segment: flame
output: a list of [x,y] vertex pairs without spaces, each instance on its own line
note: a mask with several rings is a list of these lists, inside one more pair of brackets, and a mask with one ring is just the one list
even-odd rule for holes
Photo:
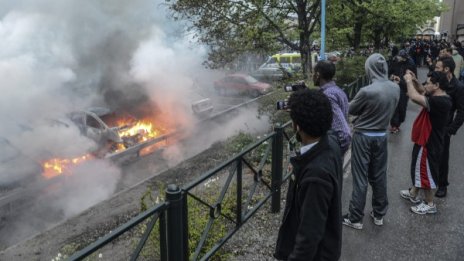
[[[140,136],[138,141],[146,141],[150,139],[154,138],[160,135],[161,131],[153,128],[153,124],[150,121],[146,120],[142,120],[137,122],[131,126],[127,128],[122,129],[118,132],[121,138],[128,137],[136,136],[136,135]],[[123,126],[126,124],[119,124],[119,126]]]
[[68,159],[64,158],[54,158],[46,161],[42,164],[43,166],[44,171],[41,175],[48,179],[61,175],[66,172],[70,170],[73,166],[77,165],[85,161],[93,158],[92,154],[87,154],[82,156],[74,158]]
[[[160,127],[156,127],[150,119],[137,120],[129,117],[125,117],[115,120],[111,125],[117,128],[118,135],[125,141],[122,143],[106,144],[110,146],[106,149],[101,147],[101,151],[105,153],[121,152],[130,147],[153,139],[167,132],[167,129]],[[91,154],[86,154],[86,155],[74,158],[67,159],[65,158],[54,158],[46,161],[42,164],[44,171],[42,175],[43,176],[48,179],[65,174],[69,174],[73,166],[77,165],[87,160],[95,158],[95,156]],[[167,140],[158,144],[154,144],[141,150],[139,155],[143,156],[152,153],[164,145],[167,145]]]

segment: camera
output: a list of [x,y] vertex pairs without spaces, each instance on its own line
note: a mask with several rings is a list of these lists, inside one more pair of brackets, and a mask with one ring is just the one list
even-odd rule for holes
[[281,100],[277,101],[276,105],[276,109],[279,110],[287,110],[288,108],[288,100]]
[[307,87],[304,82],[299,82],[301,83],[297,83],[290,85],[284,86],[284,91],[287,92],[292,92],[302,90],[306,88],[307,88]]

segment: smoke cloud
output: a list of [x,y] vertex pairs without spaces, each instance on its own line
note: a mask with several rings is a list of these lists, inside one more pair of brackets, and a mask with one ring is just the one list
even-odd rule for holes
[[[200,82],[211,83],[217,75],[207,71],[201,65],[206,53],[206,48],[192,44],[192,40],[182,32],[186,25],[172,22],[163,0],[78,0],[17,0],[0,2],[0,97],[0,142],[10,149],[0,151],[0,197],[4,187],[40,180],[41,176],[37,169],[42,161],[55,157],[75,157],[84,155],[97,146],[94,141],[82,135],[75,125],[69,124],[68,113],[94,106],[107,107],[114,110],[136,110],[139,104],[144,104],[164,124],[178,128],[193,128],[195,120],[190,109],[191,102],[204,97],[194,92],[193,87]],[[107,198],[114,193],[121,176],[121,169],[103,160],[94,160],[74,169],[70,177],[61,181],[61,189],[52,193],[58,200],[42,200],[34,209],[37,213],[27,220],[17,220],[24,223],[9,228],[27,228],[28,231],[5,231],[0,233],[15,238],[30,235],[29,231],[38,231],[48,226],[47,215],[58,213],[61,220],[77,214],[81,211]],[[168,148],[164,156],[175,165],[179,160],[198,152],[239,129],[256,128],[243,122],[253,122],[264,127],[248,111],[247,116],[204,131],[213,132],[218,131],[218,135],[208,135],[189,146]],[[11,167],[14,159],[22,165],[30,165],[29,169],[18,173],[18,168]],[[9,240],[0,237],[0,246],[3,240]]]
[[[201,64],[204,50],[191,44],[179,30],[180,26],[169,20],[168,13],[161,0],[116,0],[112,1],[96,0],[19,0],[0,2],[0,93],[0,140],[4,148],[0,153],[0,196],[7,195],[9,190],[41,179],[40,163],[54,157],[66,158],[84,155],[96,147],[95,142],[82,135],[77,127],[69,123],[68,113],[94,106],[107,107],[114,110],[125,110],[146,102],[165,122],[187,127],[192,126],[192,120],[186,105],[189,101],[188,89],[192,84],[191,75],[198,75],[193,71],[202,71]],[[49,225],[46,215],[41,215],[37,209],[47,209],[47,213],[59,213],[58,220],[69,217],[109,197],[115,190],[121,175],[121,169],[103,160],[94,160],[77,167],[69,177],[60,181],[61,189],[52,193],[58,200],[43,200],[34,208],[37,212],[34,219],[20,220],[23,224],[9,227],[24,227],[31,231],[38,231]],[[12,238],[12,234],[26,235],[25,231],[17,230],[7,234]],[[20,164],[31,168],[18,168]]]

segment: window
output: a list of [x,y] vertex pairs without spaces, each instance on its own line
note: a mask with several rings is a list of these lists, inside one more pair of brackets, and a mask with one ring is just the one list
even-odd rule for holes
[[101,127],[100,123],[93,117],[91,115],[87,115],[86,121],[86,125],[89,127],[96,128],[96,129],[100,129]]
[[280,57],[280,61],[281,65],[283,63],[290,63],[290,58],[288,57]]

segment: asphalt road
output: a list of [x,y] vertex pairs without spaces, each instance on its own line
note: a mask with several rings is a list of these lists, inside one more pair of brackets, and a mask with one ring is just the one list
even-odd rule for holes
[[[446,198],[442,199],[435,198],[439,213],[423,216],[415,214],[410,211],[411,203],[401,198],[399,194],[400,190],[408,188],[411,184],[409,172],[413,145],[410,138],[412,123],[420,110],[419,106],[410,102],[408,106],[406,121],[402,124],[400,133],[389,135],[388,182],[388,189],[389,209],[384,219],[384,226],[380,227],[374,225],[369,215],[371,209],[371,198],[372,192],[370,188],[366,202],[365,215],[363,222],[364,226],[362,230],[357,230],[344,226],[343,233],[342,260],[464,260],[464,193],[464,178],[462,168],[462,155],[464,155],[464,126],[459,130],[457,134],[451,138],[450,159],[450,166],[448,194]],[[352,177],[349,172],[343,183],[343,213],[347,212],[352,189]],[[418,72],[422,82],[425,78],[426,70],[422,69]]]

